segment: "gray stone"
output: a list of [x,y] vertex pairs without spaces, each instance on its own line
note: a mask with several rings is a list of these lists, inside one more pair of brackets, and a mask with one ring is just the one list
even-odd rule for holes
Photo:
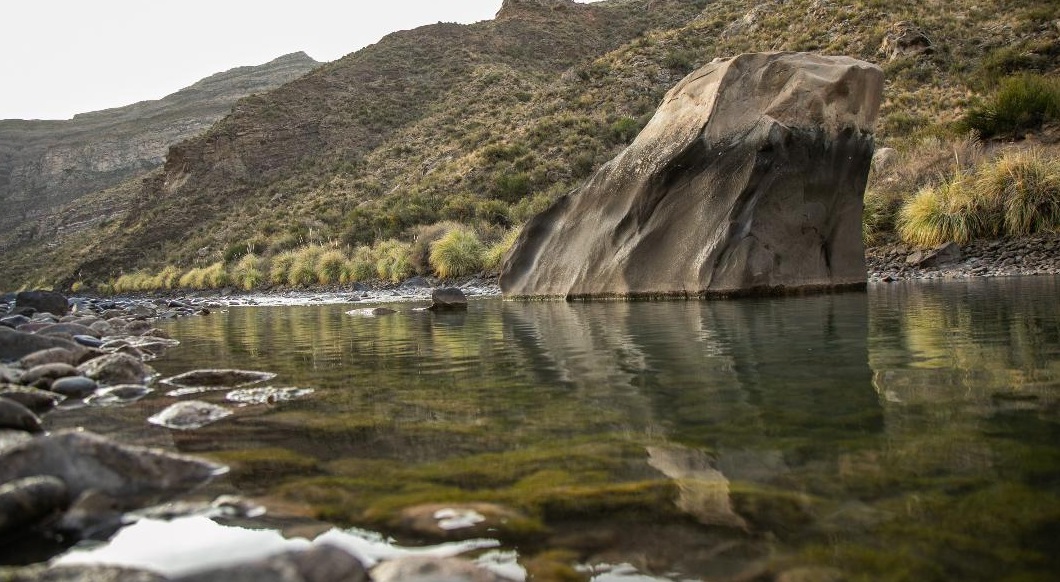
[[17,401],[6,398],[0,397],[0,429],[15,430],[19,430],[32,433],[37,433],[42,432],[40,419],[29,409]]
[[441,558],[421,556],[412,556],[386,561],[372,569],[371,574],[373,582],[506,582],[510,580],[461,558]]
[[42,476],[35,476],[16,480],[0,485],[0,537],[18,533],[47,519],[55,516],[69,505],[70,499],[68,489],[63,481],[54,477]]
[[70,309],[68,300],[64,295],[50,291],[38,290],[21,292],[17,294],[13,311],[18,312],[30,308],[38,312],[45,312],[60,316],[66,315]]
[[31,353],[51,348],[61,347],[77,354],[81,349],[76,343],[59,337],[39,336],[35,334],[23,332],[0,326],[0,361],[15,361]]
[[97,337],[89,335],[74,335],[73,340],[80,345],[93,348],[98,348],[103,345],[103,341]]
[[249,385],[269,380],[275,378],[276,374],[268,372],[230,369],[202,369],[187,372],[161,380],[164,383],[179,387],[237,387]]
[[373,317],[389,315],[397,312],[392,309],[384,307],[376,307],[374,308],[367,308],[351,310],[346,312],[347,315],[358,317]]
[[98,389],[98,383],[93,379],[83,376],[73,376],[58,379],[52,383],[49,389],[50,391],[68,398],[79,399],[92,395]]
[[30,322],[30,319],[23,315],[17,314],[0,318],[0,325],[14,329],[19,326]]
[[13,384],[18,383],[22,375],[22,371],[14,368],[3,365],[0,365],[0,384]]
[[147,419],[149,423],[177,430],[190,430],[197,429],[231,415],[231,411],[223,407],[202,401],[191,400],[175,403]]
[[916,251],[910,254],[906,260],[907,264],[921,268],[933,268],[955,262],[960,260],[962,255],[959,245],[953,242],[948,242],[931,249]]
[[33,435],[22,430],[0,429],[0,456],[7,449],[32,439]]
[[432,290],[432,303],[429,309],[434,310],[467,310],[467,298],[461,289],[452,287],[447,288],[437,288]]
[[320,544],[301,551],[286,552],[265,559],[207,571],[177,578],[178,582],[364,582],[369,579],[363,566],[356,558],[340,548],[327,544]]
[[43,335],[64,335],[72,337],[82,335],[96,338],[100,337],[99,333],[87,326],[76,323],[54,323],[39,329],[36,333]]
[[23,373],[20,382],[25,385],[43,389],[48,389],[56,379],[79,375],[78,369],[69,364],[63,363],[51,363],[33,367]]
[[561,198],[526,225],[501,268],[500,287],[507,297],[599,297],[718,296],[864,287],[867,278],[861,230],[863,193],[874,148],[872,133],[882,95],[883,73],[879,67],[847,57],[825,57],[802,53],[758,53],[717,60],[690,75],[669,92],[654,117],[630,146],[591,177],[583,187]]
[[40,414],[49,411],[59,404],[65,398],[59,394],[50,391],[27,387],[19,386],[5,385],[0,387],[0,398],[5,398],[16,402],[24,406],[35,414]]
[[144,385],[119,385],[102,389],[86,399],[86,404],[102,406],[108,406],[125,404],[137,401],[153,391]]
[[225,471],[225,467],[199,459],[141,447],[118,444],[96,434],[74,430],[65,430],[31,439],[8,448],[0,454],[0,483],[40,475],[54,476],[65,482],[73,499],[90,490],[96,490],[117,500],[127,509],[139,507],[191,490]]
[[153,572],[131,568],[106,565],[91,565],[59,566],[48,568],[42,565],[25,568],[11,572],[9,582],[168,582],[167,578]]
[[50,348],[29,354],[20,359],[20,364],[27,369],[42,365],[48,364],[59,363],[71,365],[76,365],[79,357],[79,355],[73,351],[63,348]]
[[78,369],[82,374],[95,380],[102,385],[135,384],[143,384],[147,382],[155,375],[155,371],[141,361],[129,355],[122,353],[112,353],[90,360],[80,365]]

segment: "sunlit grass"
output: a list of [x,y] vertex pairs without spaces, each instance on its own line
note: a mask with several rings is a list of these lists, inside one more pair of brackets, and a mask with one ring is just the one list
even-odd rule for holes
[[431,265],[440,278],[449,278],[470,275],[483,270],[486,249],[473,230],[465,228],[458,228],[450,231],[443,237],[431,244],[430,257]]

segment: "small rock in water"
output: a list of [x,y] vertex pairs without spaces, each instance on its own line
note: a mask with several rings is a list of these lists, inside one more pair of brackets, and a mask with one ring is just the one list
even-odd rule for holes
[[98,387],[98,383],[94,380],[90,378],[82,376],[73,376],[59,379],[52,383],[49,390],[66,398],[79,399],[89,396],[95,392]]
[[47,476],[34,476],[15,480],[0,486],[0,537],[17,533],[42,521],[64,510],[71,503],[67,485],[58,478]]
[[437,288],[432,291],[432,301],[431,310],[467,310],[467,298],[461,289],[453,287],[448,288]]
[[42,432],[40,420],[30,409],[16,401],[5,398],[0,398],[0,429],[6,429],[19,430],[34,433]]
[[50,291],[38,290],[18,293],[12,311],[16,313],[24,312],[23,310],[31,309],[37,312],[44,312],[53,314],[57,316],[62,316],[69,313],[70,308],[68,299],[63,295]]
[[466,582],[506,582],[510,580],[471,562],[458,558],[442,558],[422,556],[409,556],[383,562],[371,571],[371,577],[374,582],[439,582],[443,581]]
[[130,509],[188,491],[225,472],[227,467],[202,460],[158,450],[115,443],[106,438],[86,431],[74,430],[63,430],[51,434],[39,436],[0,451],[0,482],[41,475],[48,475],[61,479],[69,488],[71,497],[75,498],[90,490],[102,492],[120,502],[125,508]]
[[311,394],[315,391],[310,388],[305,388],[287,387],[283,388],[267,387],[251,388],[234,390],[226,394],[226,400],[243,404],[274,404],[280,402],[288,401],[303,397]]
[[77,368],[69,364],[61,363],[39,365],[29,369],[21,376],[20,383],[38,388],[47,389],[58,379],[79,375]]
[[161,380],[163,383],[184,388],[233,388],[258,383],[275,378],[276,374],[268,372],[228,369],[202,369],[187,372]]
[[[339,547],[328,544],[320,544],[298,551],[289,551],[252,562],[223,567],[176,578],[176,582],[285,582],[297,580],[303,580],[307,582],[366,582],[368,577],[363,565],[352,555]],[[436,578],[438,582],[451,580],[448,578]]]
[[70,350],[62,348],[50,348],[31,353],[21,358],[19,362],[23,367],[27,369],[46,364],[60,363],[73,365],[77,364],[78,355],[74,352]]
[[137,401],[153,391],[144,385],[118,385],[103,389],[96,393],[86,399],[86,404],[101,406],[108,406],[125,404]]
[[29,387],[13,386],[10,385],[0,388],[0,398],[5,398],[21,404],[35,414],[40,414],[49,411],[65,399],[62,395],[49,391]]
[[168,428],[179,430],[189,430],[196,429],[231,415],[231,411],[220,406],[205,402],[195,400],[175,403],[162,411],[148,418],[148,422]]
[[103,341],[100,339],[90,335],[74,335],[73,337],[74,341],[81,345],[88,347],[98,348],[103,345]]
[[112,353],[88,361],[78,367],[82,374],[95,380],[102,385],[139,384],[146,382],[156,374],[153,369],[134,357],[121,353]]
[[346,312],[347,315],[361,317],[372,317],[389,315],[397,312],[392,309],[384,307],[376,307],[374,308],[368,308],[351,310]]
[[74,337],[83,335],[94,339],[98,337],[99,333],[86,326],[76,323],[68,322],[70,323],[58,323],[47,325],[36,332],[41,335],[64,335]]

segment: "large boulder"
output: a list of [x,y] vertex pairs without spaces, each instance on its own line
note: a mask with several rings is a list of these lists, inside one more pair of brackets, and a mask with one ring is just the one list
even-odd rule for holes
[[30,311],[51,313],[57,316],[62,316],[67,314],[70,310],[68,299],[63,295],[55,292],[43,290],[38,290],[34,291],[26,291],[17,293],[15,304],[12,310],[15,313],[20,313],[24,311]]
[[74,342],[54,336],[39,336],[35,334],[23,332],[0,326],[0,361],[14,361],[36,352],[57,347],[65,349],[76,354],[80,353],[84,350]]
[[583,187],[563,197],[528,223],[502,267],[500,286],[507,297],[601,297],[707,296],[864,286],[866,272],[861,234],[862,198],[874,149],[872,133],[881,99],[883,75],[879,67],[847,57],[825,57],[802,53],[756,53],[718,60],[689,75],[667,94],[655,116],[627,149],[599,170]]

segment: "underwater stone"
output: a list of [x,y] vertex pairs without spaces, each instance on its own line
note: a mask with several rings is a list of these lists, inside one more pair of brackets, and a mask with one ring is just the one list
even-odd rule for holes
[[180,430],[189,430],[196,429],[231,415],[231,411],[220,406],[205,402],[193,400],[175,403],[162,411],[148,418],[148,422],[168,428]]

